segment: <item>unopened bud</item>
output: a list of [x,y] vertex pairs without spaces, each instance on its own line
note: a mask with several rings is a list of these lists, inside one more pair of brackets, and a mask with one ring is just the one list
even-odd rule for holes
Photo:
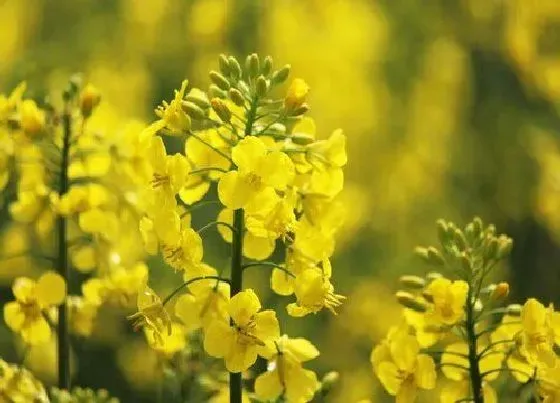
[[492,224],[490,224],[486,229],[485,233],[490,236],[494,236],[496,233],[496,227]]
[[436,225],[438,238],[442,246],[446,245],[449,241],[449,229],[447,223],[442,219],[440,219],[436,221]]
[[491,238],[488,242],[485,249],[485,255],[487,259],[496,259],[497,254],[499,246],[499,241],[495,238]]
[[498,249],[496,253],[496,258],[498,259],[502,259],[508,256],[511,252],[513,246],[513,242],[512,239],[502,235],[499,239],[498,245]]
[[85,88],[82,91],[80,95],[80,103],[79,103],[82,116],[86,117],[86,118],[90,116],[94,108],[99,104],[101,99],[101,95],[97,88],[90,84],[87,84]]
[[228,57],[224,54],[220,54],[218,60],[220,72],[226,77],[230,75],[231,70],[229,64]]
[[214,84],[211,84],[209,88],[209,94],[211,98],[217,98],[224,99],[226,98],[228,93],[220,88]]
[[235,88],[230,88],[229,93],[228,91],[229,97],[232,100],[236,106],[242,106],[245,104],[245,100],[243,96],[240,91]]
[[500,300],[504,299],[508,296],[509,292],[509,284],[505,282],[500,282],[496,287],[492,293],[490,297],[494,300]]
[[256,83],[256,93],[259,98],[265,97],[268,91],[268,83],[264,76],[263,77],[262,75],[257,78]]
[[428,247],[427,250],[427,262],[431,264],[439,266],[443,266],[445,264],[445,260],[437,249],[433,247]]
[[315,139],[313,135],[307,133],[301,132],[297,132],[299,133],[294,133],[291,137],[292,142],[299,145],[307,145],[313,143]]
[[413,289],[422,289],[425,287],[426,283],[425,279],[421,277],[413,275],[404,275],[399,278],[399,282],[405,287]]
[[467,272],[471,272],[472,270],[472,266],[471,261],[466,253],[461,253],[459,259],[463,269],[464,270]]
[[330,391],[339,381],[340,377],[339,373],[335,371],[330,371],[324,376],[321,382],[321,389],[324,395]]
[[192,118],[195,119],[202,119],[205,117],[205,113],[202,108],[201,108],[193,103],[185,100],[183,100],[181,104],[183,111]]
[[280,123],[275,123],[271,125],[266,130],[266,134],[281,136],[285,134],[286,132],[286,126]]
[[271,56],[266,56],[263,62],[262,70],[261,72],[265,77],[269,75],[272,70],[273,64],[273,60]]
[[433,295],[426,291],[424,291],[423,293],[422,291],[422,296],[427,302],[431,303],[435,302],[434,301]]
[[432,281],[439,278],[441,278],[444,276],[440,273],[435,271],[431,271],[426,275],[426,279],[431,282]]
[[405,307],[421,313],[425,312],[428,309],[424,301],[416,297],[412,294],[408,292],[404,291],[398,291],[395,295],[398,302]]
[[481,295],[492,296],[497,287],[497,285],[495,284],[489,284],[489,285],[481,289],[480,293]]
[[303,104],[296,108],[291,112],[291,116],[299,116],[303,115],[309,111],[309,105],[306,103]]
[[290,74],[291,66],[288,64],[279,70],[275,71],[272,75],[272,83],[276,85],[284,83]]
[[214,71],[210,71],[209,75],[212,82],[219,88],[225,91],[226,91],[230,88],[230,84],[228,80],[222,75],[216,71],[212,70]]
[[208,98],[205,93],[199,90],[197,90],[193,89],[185,98],[185,100],[193,103],[199,107],[205,110],[209,108],[210,106],[210,102],[209,104]]
[[228,107],[227,106],[221,99],[217,98],[213,98],[211,101],[211,105],[213,109],[221,120],[226,123],[229,123],[231,119],[232,114]]
[[254,53],[246,57],[246,63],[245,65],[247,73],[250,78],[255,78],[258,74],[260,69],[259,62],[258,54]]
[[472,224],[473,224],[474,231],[476,235],[480,235],[483,229],[483,224],[482,220],[478,217],[475,217],[473,220]]
[[516,316],[520,316],[522,311],[522,306],[519,304],[511,304],[507,306],[506,311],[507,311],[507,315]]
[[239,63],[235,57],[229,55],[228,60],[228,64],[230,71],[231,78],[238,79],[241,77],[242,72],[241,67]]
[[454,233],[453,231],[453,236],[455,243],[458,248],[458,249],[462,251],[466,249],[467,245],[467,242],[464,235],[462,231],[458,229],[455,229]]

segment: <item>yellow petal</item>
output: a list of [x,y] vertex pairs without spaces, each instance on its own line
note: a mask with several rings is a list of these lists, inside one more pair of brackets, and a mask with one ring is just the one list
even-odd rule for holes
[[243,327],[247,325],[253,316],[260,310],[261,306],[259,299],[252,289],[247,289],[230,298],[229,313],[234,322],[239,326]]
[[199,313],[200,313],[196,303],[196,299],[193,295],[189,294],[182,294],[177,300],[175,304],[175,314],[183,323],[186,327],[188,331],[192,331],[200,327],[201,325]]
[[425,354],[420,354],[417,358],[417,363],[415,375],[415,381],[417,386],[423,389],[431,390],[431,389],[435,388],[436,382],[436,369],[434,361],[431,357]]
[[293,339],[288,339],[285,343],[285,349],[296,361],[300,362],[304,362],[316,358],[321,353],[317,349],[312,343],[305,339],[301,338],[295,338]]
[[289,184],[294,180],[295,172],[295,168],[292,161],[285,153],[279,151],[275,151],[268,154],[263,160],[259,168],[259,174],[263,179],[266,184],[280,190],[284,190],[288,184]]
[[228,354],[224,357],[225,359],[226,368],[228,371],[233,373],[246,371],[251,366],[256,362],[257,356],[257,350],[256,346],[252,345],[248,345],[244,343],[236,343],[230,350]]
[[[218,213],[217,220],[218,221],[227,223],[231,225],[233,224],[233,210],[225,208]],[[231,243],[232,241],[232,232],[230,228],[226,226],[222,225],[218,225],[218,231],[222,237],[226,242]]]
[[389,394],[395,397],[400,388],[403,381],[399,375],[399,370],[394,363],[385,361],[379,364],[377,368],[377,375],[379,379]]
[[237,171],[230,171],[222,176],[218,184],[218,195],[221,203],[228,208],[234,210],[244,207],[251,198],[254,192],[250,185],[245,181],[243,179]]
[[21,306],[18,302],[12,301],[4,305],[3,314],[4,312],[4,319],[6,323],[11,330],[15,332],[19,332],[25,321],[25,314]]
[[285,376],[286,378],[286,397],[288,403],[295,403],[311,401],[320,385],[314,372],[310,370],[303,369],[301,366],[297,365],[297,366],[290,368]]
[[273,371],[268,371],[261,374],[256,378],[254,387],[256,395],[260,400],[267,401],[271,400],[274,401],[279,397],[283,390],[283,386],[282,385],[277,371],[275,370]]
[[255,314],[254,318],[255,326],[255,336],[261,341],[265,342],[277,339],[280,335],[279,324],[277,319],[276,314],[273,310],[266,310]]
[[402,383],[400,388],[397,393],[396,398],[396,403],[413,403],[416,399],[416,397],[418,392],[416,386],[412,380],[409,378]]
[[245,172],[254,172],[258,168],[257,164],[261,158],[265,156],[267,151],[265,144],[258,137],[250,136],[241,140],[232,150],[232,159],[240,171]]
[[44,274],[39,278],[36,289],[37,299],[42,306],[42,307],[46,307],[54,305],[58,305],[62,303],[66,295],[66,284],[62,276],[52,271]]
[[246,232],[244,238],[243,252],[245,256],[251,259],[256,260],[264,260],[271,256],[275,248],[275,241],[268,238],[264,238],[255,236],[249,232]]
[[282,270],[274,268],[272,272],[271,281],[271,287],[274,292],[280,295],[287,296],[293,294],[294,290],[294,277]]
[[223,357],[229,354],[232,346],[232,342],[234,338],[233,331],[229,325],[225,321],[216,320],[209,325],[204,334],[204,349],[208,354],[217,358]]

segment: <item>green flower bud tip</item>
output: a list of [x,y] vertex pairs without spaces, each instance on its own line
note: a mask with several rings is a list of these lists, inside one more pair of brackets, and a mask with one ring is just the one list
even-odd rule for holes
[[426,279],[431,282],[432,281],[438,278],[440,278],[444,276],[440,273],[435,271],[431,271],[426,275]]
[[416,297],[412,294],[408,292],[404,291],[398,291],[395,295],[398,302],[405,307],[421,313],[427,311],[427,306],[424,301]]
[[310,109],[308,104],[304,103],[291,112],[291,116],[301,116],[308,112],[309,110]]
[[206,96],[196,95],[189,95],[185,97],[185,101],[191,102],[199,107],[203,109],[207,109],[211,106]]
[[497,258],[497,254],[499,246],[499,242],[496,238],[492,238],[487,244],[485,250],[485,256],[488,260]]
[[303,133],[296,133],[291,136],[291,139],[293,143],[300,145],[308,145],[314,142],[314,138],[312,135],[305,133],[301,132]]
[[445,263],[445,261],[440,253],[437,249],[433,247],[429,247],[427,250],[427,262],[434,265],[443,266]]
[[422,289],[425,287],[426,283],[425,279],[421,277],[413,275],[404,275],[399,278],[399,283],[405,287],[413,289]]
[[254,53],[246,57],[246,69],[247,73],[250,78],[256,78],[258,74],[260,69],[260,65],[258,55]]
[[262,71],[261,70],[262,73],[265,77],[269,75],[272,70],[273,64],[273,60],[271,56],[266,56],[263,62]]
[[275,84],[281,84],[286,81],[289,75],[291,68],[292,67],[288,64],[279,70],[275,71],[272,76],[272,82]]
[[476,234],[480,234],[482,232],[483,228],[483,224],[482,220],[478,217],[475,217],[472,222],[474,229],[474,230]]
[[471,261],[466,253],[462,253],[459,260],[463,268],[466,272],[471,272],[472,270],[472,266]]
[[331,390],[338,382],[340,378],[340,374],[338,372],[334,371],[330,371],[324,376],[321,382],[321,388],[323,392],[327,392]]
[[284,135],[286,132],[286,126],[280,123],[274,123],[267,129],[267,133],[269,133],[273,135]]
[[230,84],[228,80],[222,75],[219,73],[215,71],[210,71],[209,75],[212,82],[221,89],[225,91],[226,91],[230,88]]
[[256,84],[256,93],[259,98],[265,97],[268,92],[268,83],[264,76],[260,75],[257,79]]
[[435,302],[434,301],[432,294],[429,293],[425,291],[425,292],[422,293],[422,297],[428,302],[431,303]]
[[512,239],[504,235],[501,235],[498,240],[498,248],[496,254],[496,258],[498,259],[502,259],[506,257],[510,254],[513,247],[513,243]]
[[220,54],[218,60],[220,72],[225,76],[229,76],[231,71],[229,63],[228,58],[225,54]]
[[205,117],[205,113],[203,109],[191,102],[183,100],[181,104],[183,111],[192,118],[195,119],[202,119]]
[[230,99],[238,106],[242,106],[245,104],[245,100],[243,96],[239,90],[235,88],[230,88],[229,92],[228,93]]
[[436,223],[438,238],[443,247],[449,240],[449,229],[447,224],[443,219],[439,219]]
[[229,55],[228,60],[228,64],[230,71],[230,76],[235,79],[239,79],[240,78],[242,73],[240,64],[239,63],[235,57]]

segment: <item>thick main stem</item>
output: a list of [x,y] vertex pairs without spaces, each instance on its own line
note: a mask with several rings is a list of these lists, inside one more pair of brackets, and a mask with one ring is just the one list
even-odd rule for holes
[[[244,209],[239,209],[234,211],[233,227],[234,227],[232,243],[231,270],[230,297],[232,297],[239,293],[242,289],[243,263],[243,241],[244,219]],[[230,381],[229,385],[230,391],[230,403],[242,403],[242,376],[241,371],[237,373],[230,373]]]
[[[68,314],[66,298],[58,309],[58,325],[57,329],[58,343],[58,364],[59,388],[64,389],[70,389],[71,384],[70,375],[70,342],[68,324]],[[66,106],[62,117],[63,135],[63,141],[61,153],[61,166],[59,179],[60,183],[59,193],[61,197],[68,192],[69,184],[68,174],[70,142],[71,138],[71,117],[69,108]],[[67,237],[66,218],[59,214],[57,223],[58,267],[59,273],[64,279],[67,285],[70,277],[68,261],[67,246]]]
[[479,365],[479,359],[477,351],[477,336],[475,327],[476,321],[474,313],[474,298],[472,294],[472,287],[469,287],[466,304],[466,331],[468,342],[469,373],[474,403],[484,403],[484,400],[482,386],[482,378]]

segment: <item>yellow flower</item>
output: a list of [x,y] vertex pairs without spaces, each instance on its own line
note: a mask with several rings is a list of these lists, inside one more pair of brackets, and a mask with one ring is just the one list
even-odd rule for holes
[[307,95],[309,91],[309,86],[303,79],[297,78],[293,80],[288,89],[284,102],[286,109],[293,110],[300,106],[305,102]]
[[322,268],[314,268],[305,270],[296,277],[294,287],[297,302],[289,304],[286,308],[290,316],[301,317],[311,313],[316,313],[325,307],[333,313],[336,314],[334,309],[342,304],[345,297],[334,293],[334,288],[330,281],[331,271],[331,266],[327,258],[323,263]]
[[[458,381],[468,379],[469,360],[468,359],[468,348],[467,344],[463,342],[448,345],[445,349],[441,359],[442,371],[447,378],[453,380]],[[497,379],[500,373],[499,371],[502,367],[503,361],[505,357],[505,353],[497,349],[486,350],[485,344],[478,344],[478,349],[477,353],[480,354],[484,351],[486,351],[483,356],[479,361],[479,369],[481,373],[488,373],[483,378],[489,381]],[[466,370],[458,367],[460,366],[466,368]]]
[[137,303],[138,312],[127,317],[132,321],[135,330],[142,328],[151,333],[155,344],[159,345],[163,345],[164,341],[164,332],[166,331],[169,336],[172,331],[171,320],[161,300],[153,290],[146,286],[144,290],[138,294]]
[[468,284],[461,280],[452,282],[444,278],[437,278],[429,284],[426,290],[426,294],[430,295],[433,300],[433,310],[430,312],[436,322],[446,325],[452,325],[458,322],[464,315],[464,310],[468,289]]
[[11,365],[0,359],[0,393],[1,401],[7,403],[12,402],[17,403],[22,402],[47,403],[49,400],[44,387],[33,375],[33,374],[24,368],[20,368],[15,365]]
[[187,346],[185,329],[180,325],[176,323],[171,323],[169,332],[160,334],[161,339],[157,338],[155,333],[145,329],[145,333],[149,346],[164,356],[170,359],[176,353],[184,349]]
[[156,121],[146,128],[142,136],[150,136],[155,134],[160,130],[164,128],[168,129],[170,134],[175,135],[179,135],[190,129],[191,125],[190,117],[182,110],[182,101],[184,97],[188,81],[184,80],[179,91],[175,90],[175,98],[169,103],[163,101],[162,105],[157,107],[155,111],[156,114],[160,119]]
[[163,141],[161,137],[157,136],[152,138],[151,148],[151,164],[153,168],[153,177],[151,183],[155,191],[155,198],[154,202],[158,208],[163,208],[171,206],[175,206],[175,196],[186,184],[190,169],[189,161],[181,154],[167,155]]
[[336,129],[327,140],[322,140],[312,143],[307,146],[310,154],[309,158],[310,162],[314,163],[325,164],[332,167],[342,167],[347,164],[346,143],[346,138],[341,129]]
[[20,109],[20,121],[21,127],[26,134],[33,136],[38,134],[44,130],[46,120],[45,112],[37,107],[37,104],[32,100],[25,100],[21,102]]
[[4,94],[0,94],[0,121],[3,121],[9,118],[17,106],[21,101],[23,94],[26,89],[26,83],[22,82],[12,91],[10,95],[6,97]]
[[[440,402],[443,403],[455,402],[460,401],[464,398],[472,395],[470,382],[465,380],[464,381],[452,382],[443,387],[440,396]],[[482,388],[483,392],[484,402],[487,403],[494,403],[498,402],[497,397],[496,391],[487,383],[483,382]]]
[[319,355],[319,351],[308,341],[300,338],[289,339],[285,334],[276,341],[276,349],[266,356],[269,362],[267,371],[259,375],[255,381],[255,392],[258,398],[264,401],[276,401],[282,394],[287,403],[302,403],[311,401],[320,384],[317,379],[316,375],[313,371],[304,369],[301,364],[315,358]]
[[70,328],[73,333],[82,336],[87,336],[91,335],[94,325],[94,321],[97,315],[98,305],[84,298],[76,296],[69,296],[67,300],[69,314]]
[[543,367],[542,369],[537,372],[537,376],[538,392],[542,399],[542,403],[556,403],[560,402],[560,360],[558,360],[555,366],[551,368],[547,367]]
[[295,174],[294,166],[291,160],[285,153],[278,151],[269,152],[261,139],[252,136],[242,139],[232,150],[232,160],[237,165],[237,170],[229,172],[222,176],[218,185],[218,192],[220,200],[226,207],[233,210],[241,208],[246,208],[251,201],[270,188],[282,191],[292,182]]
[[373,349],[370,359],[375,373],[389,394],[396,396],[397,402],[408,403],[415,401],[418,388],[429,390],[435,388],[436,378],[436,370],[434,360],[428,355],[420,353],[420,347],[415,337],[408,333],[408,327],[401,327],[390,330],[387,339]]
[[506,364],[511,374],[518,382],[525,383],[532,377],[535,369],[535,365],[528,362],[526,352],[517,348],[516,337],[522,331],[522,326],[519,317],[508,315],[503,315],[500,326],[492,333],[490,339],[492,343],[497,343],[493,349],[500,349],[507,354]]
[[520,343],[520,349],[531,363],[542,362],[550,367],[554,365],[556,361],[556,356],[553,349],[555,343],[560,344],[560,313],[554,311],[552,304],[547,308],[535,299],[531,298],[526,301],[521,312],[521,322],[522,328],[518,336]]
[[270,310],[260,311],[261,305],[258,298],[252,289],[248,289],[232,297],[229,303],[229,314],[232,320],[231,324],[226,321],[220,320],[213,321],[205,331],[204,340],[204,348],[209,355],[219,358],[224,358],[226,367],[229,372],[243,372],[255,363],[258,354],[264,354],[272,348],[273,341],[279,337],[279,325],[274,311]]
[[63,302],[66,295],[66,285],[63,278],[55,272],[49,271],[40,277],[37,281],[24,277],[17,278],[14,282],[12,289],[16,300],[8,303],[4,306],[4,318],[8,326],[15,332],[19,333],[25,342],[33,345],[48,341],[51,335],[51,329],[44,315],[49,308],[59,305]]
[[203,256],[203,247],[202,240],[199,234],[191,228],[186,228],[181,231],[180,236],[176,242],[172,244],[162,244],[162,252],[165,260],[169,265],[177,270],[187,271],[190,269],[196,268],[201,263]]

